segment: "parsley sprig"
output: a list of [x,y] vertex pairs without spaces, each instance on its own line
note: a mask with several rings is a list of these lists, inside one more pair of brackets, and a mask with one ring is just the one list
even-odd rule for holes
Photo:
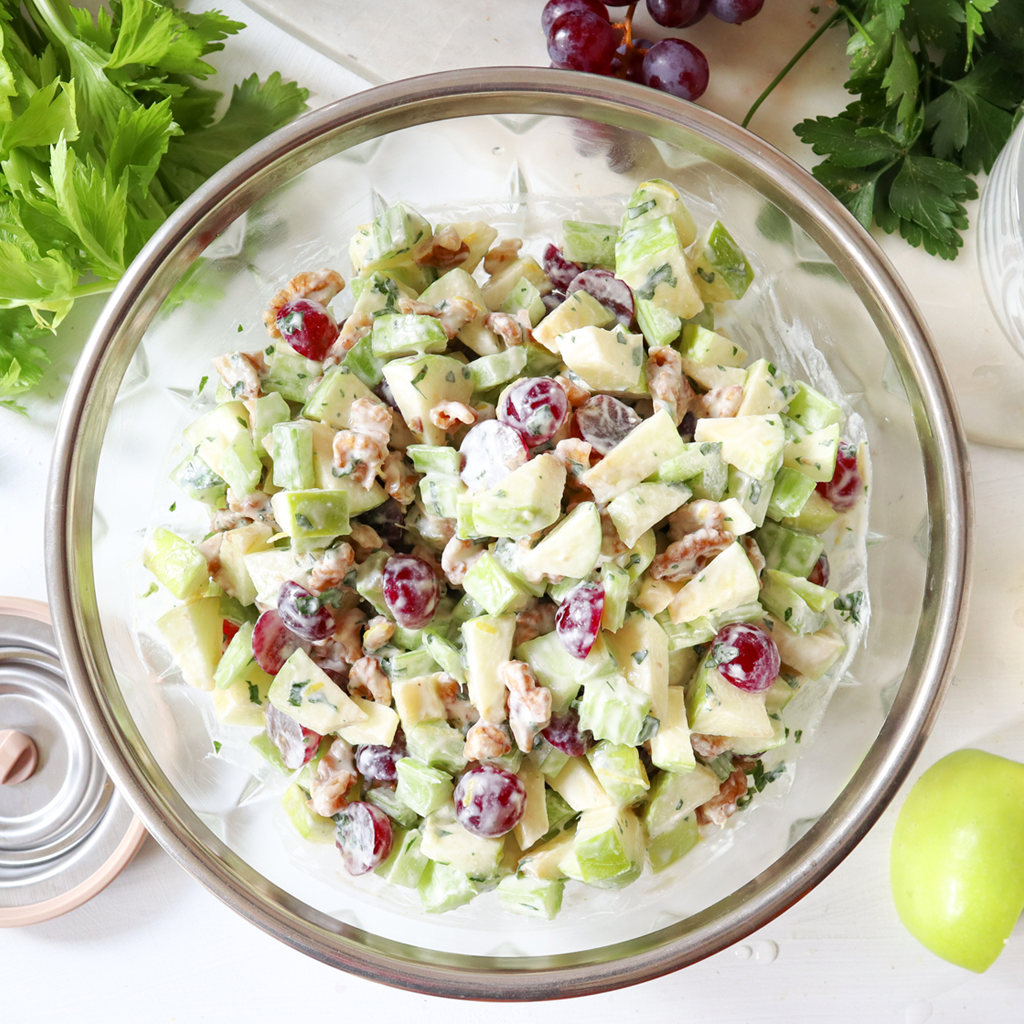
[[222,118],[214,119],[219,93],[200,85],[216,70],[202,58],[223,48],[223,40],[245,27],[217,11],[189,12],[175,10],[171,0],[113,0],[96,15],[61,0],[0,0],[0,404],[16,408],[16,399],[41,379],[46,339],[80,297],[109,291],[160,223],[207,178],[256,141],[291,120],[304,109],[307,91],[273,73],[262,85],[255,74],[237,86]]
[[839,6],[778,75],[749,111],[744,126],[785,74],[827,29],[842,23],[849,29],[850,76],[845,88],[857,98],[837,115],[804,120],[793,129],[823,160],[812,172],[869,229],[873,223],[889,234],[897,232],[909,243],[948,260],[957,257],[969,221],[964,203],[978,196],[974,175],[989,170],[1024,110],[1024,6],[1019,0],[851,0]]

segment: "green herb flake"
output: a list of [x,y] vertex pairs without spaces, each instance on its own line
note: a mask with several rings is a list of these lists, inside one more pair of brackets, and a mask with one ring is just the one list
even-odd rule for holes
[[261,705],[262,701],[260,697],[258,686],[251,682],[247,681],[250,702],[257,705]]
[[833,606],[845,620],[856,625],[860,623],[860,616],[864,599],[864,591],[856,590],[840,596],[835,599]]
[[218,741],[213,741],[215,753],[218,754],[222,748],[222,744]]

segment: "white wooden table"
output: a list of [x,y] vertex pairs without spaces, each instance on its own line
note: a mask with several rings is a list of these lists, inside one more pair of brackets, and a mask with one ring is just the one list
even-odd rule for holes
[[[666,1018],[672,1021],[945,1024],[1024,1021],[1024,926],[1019,926],[1000,960],[981,977],[934,958],[902,929],[889,896],[888,849],[900,796],[866,839],[833,875],[794,908],[745,942],[677,974],[619,993],[506,1010],[403,993],[332,970],[274,941],[228,910],[149,840],[133,864],[90,904],[56,921],[0,934],[0,1022],[100,1024],[294,1021],[335,1017],[349,1021],[479,1022],[484,1014],[526,1014],[539,1023],[585,1018],[596,1022]],[[913,777],[950,750],[975,745],[1024,760],[1024,532],[1012,527],[1024,511],[1024,452],[971,445],[977,501],[976,568],[966,642],[954,685]],[[948,266],[910,252],[900,243],[885,245],[932,322],[974,437],[991,438],[1020,411],[1024,367],[1002,339],[982,301],[972,252]],[[46,600],[42,529],[46,477],[62,386],[95,313],[97,306],[82,309],[62,336],[61,350],[28,420],[0,411],[0,521],[15,538],[0,561],[0,594]],[[311,87],[316,105],[365,87],[364,80],[308,48],[233,0],[221,0],[225,13],[251,25],[219,61],[226,77],[238,79],[254,68],[279,70]],[[785,87],[776,109],[753,126],[795,155],[800,147],[784,129],[829,100],[841,106],[842,47],[827,36],[809,64]],[[706,29],[713,72],[715,40],[754,46],[756,33],[808,34],[813,19],[796,0],[770,0],[759,20],[730,38],[713,25]],[[737,53],[738,76],[716,75],[707,104],[737,119],[775,69],[756,70]],[[537,24],[542,0],[507,0],[523,9],[523,45],[543,46]],[[381,14],[436,9],[449,1],[375,0]],[[349,0],[309,0],[309,9],[319,6],[355,7]],[[340,21],[322,31],[326,46],[344,31]]]

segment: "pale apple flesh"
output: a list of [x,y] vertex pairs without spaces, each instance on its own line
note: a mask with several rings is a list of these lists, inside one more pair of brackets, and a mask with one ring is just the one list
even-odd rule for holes
[[981,974],[999,955],[1024,909],[1024,765],[983,751],[966,749],[947,755],[922,775],[907,797],[894,830],[890,863],[891,885],[897,911],[904,925],[922,944],[942,958]]

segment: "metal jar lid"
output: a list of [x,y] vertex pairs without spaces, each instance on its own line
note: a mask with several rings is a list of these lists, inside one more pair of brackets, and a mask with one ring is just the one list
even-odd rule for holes
[[39,602],[0,597],[0,928],[26,925],[54,918],[85,903],[105,887],[130,862],[147,835],[143,826],[109,780],[80,720],[59,661],[47,607]]

